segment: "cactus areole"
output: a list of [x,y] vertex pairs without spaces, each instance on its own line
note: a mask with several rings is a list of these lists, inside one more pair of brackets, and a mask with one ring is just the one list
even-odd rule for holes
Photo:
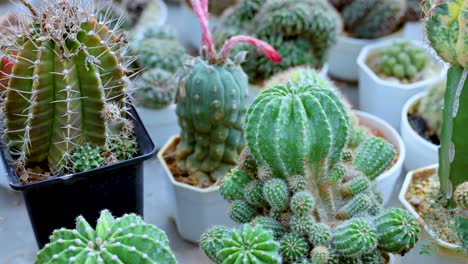
[[133,127],[124,116],[128,110],[126,88],[128,70],[123,53],[125,46],[124,38],[118,35],[118,22],[115,28],[108,28],[106,21],[99,21],[77,0],[55,0],[44,2],[40,9],[34,9],[27,1],[21,0],[30,13],[19,16],[19,27],[2,39],[0,45],[1,71],[0,92],[4,91],[4,96],[0,96],[0,118],[3,136],[19,170],[24,169],[30,163],[47,163],[53,175],[59,175],[64,172],[74,172],[70,160],[76,147],[88,144],[102,148],[113,138],[121,136],[122,128]]
[[202,31],[201,57],[188,59],[178,71],[177,76],[179,87],[176,99],[177,105],[177,113],[182,130],[181,135],[181,141],[177,147],[176,154],[176,160],[178,168],[199,179],[200,185],[212,182],[216,182],[224,176],[230,169],[236,165],[236,161],[245,144],[242,134],[242,130],[244,115],[247,109],[248,83],[247,76],[239,65],[243,58],[243,53],[238,54],[233,61],[228,58],[230,49],[235,43],[244,42],[254,46],[270,60],[277,63],[281,61],[279,54],[267,43],[248,36],[236,36],[227,41],[219,53],[216,52],[208,25],[208,1],[192,0],[191,4],[200,22]]

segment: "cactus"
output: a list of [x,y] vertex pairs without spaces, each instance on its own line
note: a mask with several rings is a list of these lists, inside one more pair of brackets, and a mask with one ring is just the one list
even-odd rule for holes
[[345,183],[341,186],[341,192],[344,197],[353,196],[365,190],[369,189],[370,184],[369,180],[365,177],[356,177]]
[[239,163],[238,161],[239,167],[240,169],[245,172],[249,175],[254,178],[257,176],[257,165],[255,160],[251,154],[249,148],[245,147],[241,153],[239,157]]
[[440,186],[440,190],[449,201],[448,206],[453,208],[455,205],[453,198],[453,191],[462,183],[468,181],[468,177],[465,170],[468,165],[468,141],[465,136],[468,132],[468,128],[466,124],[468,121],[468,83],[466,79],[468,73],[467,69],[468,65],[468,46],[466,45],[468,37],[463,28],[467,24],[468,16],[466,12],[468,5],[465,1],[447,0],[449,1],[432,1],[427,3],[427,12],[426,33],[431,45],[439,56],[451,65],[447,73],[447,81],[446,90],[444,98],[443,117],[443,122],[440,139],[439,158],[439,167],[438,171]]
[[309,251],[309,246],[306,240],[302,237],[298,235],[294,234],[287,234],[281,239],[280,246],[280,251],[284,261],[292,262],[297,261],[306,257]]
[[290,204],[291,211],[295,214],[308,214],[312,212],[314,208],[315,204],[315,202],[313,197],[309,192],[305,191],[301,191],[294,194],[291,199]]
[[133,95],[137,104],[147,108],[157,109],[161,109],[168,106],[174,101],[177,88],[177,84],[174,79],[171,73],[161,69],[155,68],[144,72],[134,83],[134,87],[135,91]]
[[[66,164],[77,146],[93,145],[100,148],[105,146],[113,136],[120,133],[113,128],[124,120],[128,121],[125,116],[128,109],[128,98],[126,86],[128,79],[127,74],[129,70],[123,54],[125,47],[125,38],[118,35],[118,28],[110,30],[105,21],[98,21],[77,1],[56,0],[44,2],[40,9],[35,9],[23,0],[31,14],[24,15],[19,23],[20,27],[14,40],[2,39],[0,57],[6,57],[12,64],[12,69],[4,97],[0,102],[0,119],[4,125],[4,135],[10,151],[19,169],[24,170],[31,163],[47,163],[53,175],[60,175],[68,169]],[[104,114],[114,111],[113,115]]]
[[261,216],[257,216],[251,221],[252,226],[257,226],[259,225],[266,230],[268,230],[272,232],[275,239],[277,239],[284,235],[285,229],[278,221],[270,217]]
[[77,173],[86,171],[94,169],[99,167],[104,164],[104,159],[101,155],[99,147],[92,146],[89,144],[85,144],[87,145],[77,147],[74,152],[70,158],[71,166],[73,172]]
[[200,240],[200,246],[204,253],[215,263],[222,263],[221,259],[218,257],[218,253],[224,246],[224,239],[228,237],[232,233],[224,227],[220,226],[215,226],[210,228],[207,232],[203,234]]
[[313,217],[309,214],[304,214],[306,215],[293,215],[290,220],[290,227],[292,231],[298,234],[302,235],[306,235],[311,231],[313,227],[315,222]]
[[50,243],[45,246],[39,253],[34,264],[57,263],[160,263],[177,264],[176,259],[170,249],[168,240],[166,234],[161,230],[152,225],[146,224],[141,217],[133,214],[127,214],[119,218],[114,218],[109,211],[105,210],[101,212],[96,228],[94,230],[85,219],[81,216],[76,219],[76,229],[71,230],[63,228],[54,231],[50,238]]
[[230,201],[239,200],[244,197],[244,190],[246,186],[251,180],[249,176],[243,171],[237,168],[233,168],[231,172],[224,177],[222,184],[220,188],[220,193],[222,197],[226,200]]
[[372,223],[362,218],[355,218],[341,224],[334,229],[333,234],[332,242],[334,245],[337,252],[344,256],[351,257],[361,256],[362,255],[370,252],[376,248],[377,244],[377,238],[378,238],[376,230],[372,225]]
[[235,200],[237,201],[233,201],[229,209],[229,217],[233,220],[239,223],[247,223],[251,221],[256,215],[257,213],[256,209],[244,201],[242,200]]
[[304,0],[298,1],[292,0],[256,1],[244,0],[231,11],[226,13],[221,20],[221,25],[215,33],[215,39],[217,43],[222,43],[233,34],[245,33],[252,34],[268,42],[277,49],[283,58],[283,63],[275,65],[262,58],[260,54],[251,49],[248,56],[249,61],[244,66],[251,82],[256,83],[262,82],[274,74],[295,66],[306,65],[315,68],[320,68],[324,63],[329,49],[335,42],[340,29],[339,16],[332,6],[325,1],[319,0]]
[[211,34],[208,28],[208,16],[207,7],[208,1],[190,0],[202,28],[202,56],[188,59],[178,71],[177,76],[180,88],[176,96],[177,104],[176,110],[181,128],[181,140],[176,150],[176,163],[178,168],[197,178],[203,179],[202,183],[219,181],[237,163],[237,159],[245,144],[242,133],[242,124],[247,107],[248,89],[248,79],[239,64],[242,59],[242,53],[233,61],[228,58],[231,47],[239,42],[247,43],[256,47],[263,54],[276,63],[280,62],[281,58],[274,48],[264,42],[248,36],[235,36],[226,42],[219,53],[216,53]]
[[443,99],[446,88],[446,82],[445,80],[434,84],[429,87],[426,95],[422,97],[417,111],[424,119],[427,123],[431,130],[440,138],[440,134],[442,126],[442,112],[444,101]]
[[417,47],[411,43],[406,41],[397,42],[390,45],[379,50],[374,61],[371,66],[377,74],[383,78],[392,77],[402,80],[407,80],[411,82],[417,81],[421,79],[421,73],[426,67],[429,61],[429,57],[422,48]]
[[237,263],[254,264],[258,263],[273,264],[277,264],[281,263],[281,259],[278,253],[279,247],[277,242],[273,238],[272,234],[259,226],[253,227],[250,225],[244,225],[241,230],[234,230],[230,236],[224,239],[224,248],[219,251],[218,255],[223,264],[232,264]]
[[384,259],[382,255],[379,251],[373,251],[369,253],[362,256],[361,259],[362,263],[365,264],[379,264],[384,263]]
[[244,197],[247,202],[252,205],[258,207],[262,207],[266,205],[267,203],[264,197],[263,192],[263,184],[261,181],[257,180],[252,180],[245,188],[244,193]]
[[457,206],[463,210],[468,210],[468,181],[466,181],[458,186],[454,193],[454,198],[457,205]]
[[355,0],[353,1],[336,1],[335,5],[341,13],[344,23],[345,31],[355,38],[372,39],[383,37],[395,31],[399,25],[406,11],[406,0]]
[[287,178],[288,182],[288,187],[291,193],[294,193],[306,190],[306,180],[304,176],[300,175],[293,175]]
[[370,137],[360,145],[356,151],[356,156],[354,160],[353,165],[361,172],[372,180],[374,179],[384,171],[393,160],[395,154],[395,150],[393,146],[389,143],[379,138],[375,137]]
[[286,182],[282,179],[274,178],[265,183],[263,190],[263,194],[265,199],[272,208],[279,210],[284,209],[288,205],[289,199],[288,190]]
[[330,227],[325,224],[321,223],[317,223],[313,225],[308,234],[308,238],[311,244],[315,246],[327,246],[330,244],[331,240],[331,232]]
[[117,161],[122,161],[130,159],[136,154],[138,153],[138,150],[137,143],[134,137],[122,137],[115,139],[111,139],[111,143],[109,144],[111,147],[110,152],[111,150],[111,155],[114,156]]
[[399,254],[403,255],[415,245],[418,240],[419,225],[408,212],[398,208],[393,208],[388,210],[387,210],[376,218],[375,223],[378,236],[378,247],[386,251],[387,252]]
[[311,255],[312,263],[317,264],[327,264],[330,257],[330,253],[327,247],[321,246],[317,246],[312,250]]

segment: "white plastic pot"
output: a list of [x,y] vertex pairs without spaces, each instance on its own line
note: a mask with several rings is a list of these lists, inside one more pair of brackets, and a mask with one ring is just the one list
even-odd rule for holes
[[417,94],[413,96],[407,101],[403,107],[401,114],[401,120],[400,133],[407,150],[407,155],[404,164],[405,169],[408,171],[427,166],[438,162],[438,146],[428,141],[420,136],[411,126],[408,119],[407,113],[422,97],[426,95],[426,92],[422,92]]
[[371,44],[364,47],[361,52],[357,60],[359,68],[359,103],[360,109],[380,117],[388,122],[397,129],[399,129],[401,118],[401,113],[404,103],[412,96],[424,90],[435,83],[441,81],[445,76],[445,70],[444,66],[431,56],[432,52],[422,43],[418,41],[409,41],[414,45],[423,48],[432,60],[432,64],[440,68],[431,68],[426,79],[414,83],[404,84],[398,81],[384,80],[377,76],[370,67],[366,63],[367,58],[379,49],[397,42],[406,41],[402,39],[392,39]]
[[368,128],[377,130],[383,135],[384,139],[391,143],[396,148],[399,155],[397,161],[391,168],[384,172],[376,178],[377,190],[382,193],[383,197],[383,204],[386,205],[390,201],[392,193],[399,178],[401,174],[406,154],[405,146],[401,138],[395,129],[391,127],[388,123],[381,119],[368,113],[363,112],[354,110],[358,117],[360,125],[364,126]]
[[178,125],[178,121],[176,113],[176,106],[177,105],[173,104],[163,109],[157,110],[140,107],[136,108],[139,114],[141,119],[153,140],[158,147],[160,147],[166,142],[174,135],[179,133],[180,129]]
[[163,156],[167,150],[175,144],[178,137],[174,136],[167,143],[158,153],[158,158],[162,165],[164,171],[163,180],[166,187],[169,193],[169,200],[171,201],[173,213],[179,234],[186,240],[193,242],[198,242],[201,236],[206,230],[214,225],[222,225],[232,227],[238,225],[229,218],[228,213],[228,209],[229,203],[222,198],[219,192],[219,186],[215,186],[203,189],[199,188],[183,183],[176,181],[167,165]]

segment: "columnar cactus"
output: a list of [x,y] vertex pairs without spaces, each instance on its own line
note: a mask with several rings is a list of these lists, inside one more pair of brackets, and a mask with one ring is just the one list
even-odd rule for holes
[[39,253],[34,264],[57,263],[158,263],[177,264],[176,259],[170,249],[168,240],[166,234],[161,230],[152,225],[146,224],[141,217],[133,214],[123,216],[119,218],[114,218],[109,211],[103,210],[98,220],[96,229],[93,229],[85,219],[81,216],[76,219],[76,229],[71,230],[63,228],[55,231],[50,238],[50,243],[45,246]]
[[[383,172],[393,159],[395,152],[391,145],[380,138],[370,137],[364,140],[355,151],[356,158],[347,156],[345,161],[342,154],[347,152],[347,144],[350,128],[348,109],[333,90],[304,80],[283,84],[279,84],[264,91],[254,100],[247,112],[245,130],[248,152],[255,160],[257,173],[246,174],[242,186],[248,186],[252,184],[263,183],[263,197],[268,203],[255,208],[252,224],[258,226],[256,219],[268,218],[275,220],[268,222],[282,224],[281,236],[274,236],[280,244],[280,250],[284,263],[309,263],[310,258],[317,263],[358,263],[371,258],[370,253],[376,251],[380,254],[391,253],[404,253],[413,246],[418,237],[417,222],[405,211],[383,210],[381,198],[374,188],[373,180],[379,173]],[[222,193],[230,193],[227,189],[234,185],[240,191],[239,184],[233,185],[231,180],[225,180],[221,186]],[[241,160],[248,161],[249,166],[239,165],[253,171],[251,158]],[[232,175],[239,175],[240,168],[235,168]],[[248,200],[244,194],[243,204],[248,206]],[[240,200],[233,200],[232,205],[240,204]],[[363,262],[366,263],[383,263],[383,258],[379,258],[381,262]],[[377,162],[369,162],[373,156]],[[393,215],[396,221],[388,221]],[[241,195],[228,195],[237,198]],[[265,174],[271,175],[265,178]]]
[[8,58],[12,66],[4,98],[0,102],[2,124],[4,128],[3,135],[12,154],[15,158],[19,169],[24,169],[30,163],[44,162],[48,164],[52,173],[58,175],[63,172],[76,146],[89,144],[103,148],[112,136],[119,133],[114,128],[125,119],[128,103],[126,88],[128,68],[123,52],[125,48],[125,40],[123,36],[118,35],[118,28],[109,29],[105,21],[99,21],[76,1],[54,0],[45,2],[41,8],[36,10],[23,0],[31,14],[21,16],[20,27],[12,40],[8,38],[2,39],[0,58]]
[[353,37],[357,38],[372,39],[382,37],[395,31],[400,23],[406,11],[406,0],[356,0],[352,1],[344,0],[331,0],[333,4],[341,13],[345,27],[345,31]]
[[244,42],[254,46],[272,61],[277,63],[281,61],[279,54],[268,44],[248,36],[236,36],[227,41],[219,53],[216,52],[208,26],[208,20],[207,1],[192,0],[191,3],[200,21],[202,29],[202,56],[188,59],[178,71],[177,76],[179,83],[179,89],[176,96],[177,104],[176,110],[181,128],[181,141],[177,147],[176,154],[176,161],[178,168],[199,179],[201,184],[220,181],[236,164],[237,159],[245,144],[242,133],[242,125],[245,113],[247,109],[248,83],[247,76],[239,65],[243,58],[242,52],[234,61],[228,58],[230,49],[236,42]]

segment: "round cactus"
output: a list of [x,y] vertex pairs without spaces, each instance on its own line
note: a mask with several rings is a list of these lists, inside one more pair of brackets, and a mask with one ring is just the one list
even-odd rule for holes
[[372,223],[362,218],[355,218],[343,223],[336,227],[333,231],[333,235],[332,242],[337,253],[343,256],[348,257],[354,257],[362,255],[370,252],[376,248],[378,236],[376,230],[373,226]]
[[97,168],[104,164],[104,159],[101,155],[100,150],[98,147],[90,145],[91,144],[87,144],[83,146],[79,146],[75,148],[75,152],[73,154],[70,158],[71,166],[72,170],[76,173],[83,172]]
[[317,223],[313,225],[308,234],[308,238],[310,243],[315,246],[327,246],[330,244],[331,240],[331,236],[332,236],[330,227],[327,225],[323,223]]
[[454,193],[454,198],[457,205],[459,207],[463,210],[468,210],[468,181],[459,185],[456,189]]
[[341,193],[345,196],[353,196],[363,191],[368,189],[370,184],[369,180],[365,177],[357,177],[353,179],[352,179],[341,186]]
[[241,153],[239,157],[239,167],[245,172],[253,178],[257,177],[257,164],[248,147],[245,147],[243,151]]
[[339,219],[348,219],[364,212],[371,208],[374,204],[374,200],[373,202],[372,197],[367,193],[360,193],[354,197],[345,205],[341,208],[339,210],[336,216]]
[[378,251],[373,251],[369,253],[364,255],[360,258],[363,264],[380,264],[385,263],[382,254]]
[[220,187],[220,193],[223,198],[228,201],[241,200],[244,198],[244,191],[245,187],[252,179],[243,171],[236,167],[236,168],[232,169],[231,172],[224,177]]
[[284,180],[278,178],[274,178],[265,183],[263,187],[263,194],[265,199],[272,208],[278,210],[286,208],[288,206],[289,196],[287,185]]
[[285,228],[276,220],[271,217],[261,216],[257,216],[252,220],[251,225],[254,226],[260,226],[266,230],[273,232],[273,236],[277,239],[283,235],[285,231]]
[[375,224],[378,236],[378,247],[388,252],[403,255],[411,249],[415,245],[418,240],[418,235],[420,230],[419,225],[409,213],[399,208],[393,208],[385,211],[375,219]]
[[152,225],[146,224],[139,216],[132,214],[124,216],[120,218],[115,218],[105,209],[98,218],[96,229],[93,229],[83,217],[78,217],[76,221],[76,229],[72,230],[63,228],[55,231],[51,236],[51,242],[44,247],[39,253],[35,262],[36,264],[51,263],[160,263],[177,264],[177,262],[169,247],[167,237],[164,232]]
[[263,183],[258,180],[254,180],[249,183],[246,186],[244,190],[244,197],[247,202],[252,205],[258,207],[262,207],[267,205],[267,203],[264,197],[263,192]]
[[231,232],[224,227],[220,226],[211,227],[207,232],[203,234],[200,240],[200,246],[203,251],[213,262],[218,263],[222,263],[221,259],[217,256],[219,251],[224,248],[224,239],[230,236]]
[[309,252],[309,247],[307,241],[303,237],[296,234],[287,234],[281,239],[280,244],[280,251],[284,261],[294,262],[302,259],[306,258]]
[[374,137],[370,137],[365,141],[361,143],[356,151],[356,156],[353,162],[354,167],[372,180],[381,174],[391,163],[395,155],[395,148],[391,144],[384,140],[380,138]]
[[305,215],[292,215],[291,219],[290,220],[290,227],[292,231],[300,235],[304,236],[311,232],[315,222],[313,217],[309,214]]
[[294,194],[291,199],[290,204],[291,211],[295,214],[310,214],[314,208],[315,204],[315,201],[313,197],[309,192],[305,191],[301,191]]
[[321,246],[315,246],[311,252],[311,255],[312,263],[317,264],[327,264],[330,257],[330,253],[327,247]]
[[287,178],[289,191],[293,194],[294,193],[307,190],[306,189],[306,180],[304,176],[300,175],[292,175]]
[[265,182],[266,182],[273,178],[274,177],[272,169],[267,165],[263,165],[258,169],[257,178],[262,181]]
[[142,106],[148,108],[156,109],[160,109],[164,108],[168,106],[174,101],[177,88],[177,84],[173,76],[170,72],[158,68],[154,68],[144,72],[134,83],[134,87],[135,91],[133,95],[137,103]]
[[351,131],[349,140],[348,145],[349,148],[354,149],[358,147],[368,136],[368,129],[367,129],[364,127],[359,126],[355,126]]
[[337,164],[330,170],[329,179],[328,179],[330,183],[335,184],[341,181],[344,176],[346,172],[346,168],[340,164]]
[[138,153],[138,149],[136,139],[133,137],[121,137],[117,138],[113,138],[109,141],[108,145],[111,155],[114,156],[117,161],[122,161],[130,159],[136,154]]
[[257,213],[256,209],[244,201],[242,200],[236,200],[231,203],[228,214],[231,219],[239,223],[247,223],[251,221],[257,214]]
[[181,66],[184,60],[185,54],[185,50],[178,41],[173,40],[152,38],[143,39],[138,49],[134,52],[138,54],[137,64],[142,68],[159,68],[167,71],[173,73]]
[[223,264],[233,264],[237,263],[252,264],[260,263],[271,264],[278,264],[282,262],[278,252],[279,248],[278,244],[274,239],[271,233],[259,226],[253,227],[250,225],[244,225],[241,230],[237,230],[233,231],[230,237],[224,239],[224,248],[219,251],[218,255]]

